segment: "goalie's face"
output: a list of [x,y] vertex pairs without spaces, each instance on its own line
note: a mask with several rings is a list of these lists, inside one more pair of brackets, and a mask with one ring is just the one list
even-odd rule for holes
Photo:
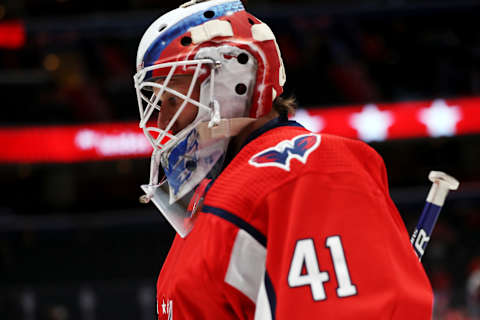
[[[160,106],[157,118],[157,124],[160,130],[164,130],[167,128],[181,107],[184,102],[178,95],[164,91],[160,98]],[[175,135],[194,121],[198,113],[198,107],[191,104],[192,103],[187,103],[183,108],[183,109],[174,121],[169,130]],[[187,95],[189,89],[192,81],[192,75],[180,75],[172,77],[169,82],[168,87],[177,92],[183,95]],[[194,86],[190,96],[190,98],[196,101],[199,101],[200,91],[200,87],[198,81]],[[157,95],[161,92],[160,88],[154,88],[154,94]],[[163,85],[164,80],[157,80],[156,82]]]
[[139,70],[134,76],[135,84],[140,115],[140,126],[156,151],[164,152],[185,137],[189,131],[202,121],[208,120],[211,109],[207,104],[213,99],[213,93],[205,98],[206,103],[200,103],[202,83],[199,78],[201,73],[210,72],[210,76],[213,76],[214,69],[208,67],[213,64],[211,59],[195,60],[160,64]]

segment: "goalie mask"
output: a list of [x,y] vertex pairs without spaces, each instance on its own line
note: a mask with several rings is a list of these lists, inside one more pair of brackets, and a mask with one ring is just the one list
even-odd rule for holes
[[[273,34],[268,26],[245,11],[240,0],[213,0],[209,1],[193,0],[162,16],[149,27],[141,39],[137,54],[137,72],[134,76],[134,80],[140,114],[140,127],[154,148],[151,158],[150,183],[141,187],[145,191],[144,202],[152,200],[169,222],[182,237],[186,236],[193,226],[192,213],[186,211],[180,202],[188,200],[188,196],[205,177],[214,178],[220,171],[230,138],[236,135],[243,127],[254,119],[265,115],[271,110],[273,99],[282,93],[285,80],[285,73],[279,50]],[[170,111],[165,96],[175,100],[175,108]],[[174,84],[178,79],[190,81],[179,89]]]

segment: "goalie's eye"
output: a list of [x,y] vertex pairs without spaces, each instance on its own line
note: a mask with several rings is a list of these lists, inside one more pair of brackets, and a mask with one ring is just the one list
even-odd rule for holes
[[178,103],[178,98],[174,96],[169,96],[167,100],[169,108],[170,107],[176,107]]

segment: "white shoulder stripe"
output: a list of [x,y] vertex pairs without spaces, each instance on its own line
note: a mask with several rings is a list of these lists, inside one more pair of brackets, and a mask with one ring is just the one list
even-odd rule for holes
[[271,308],[266,289],[265,285],[264,276],[265,278],[265,273],[263,273],[261,281],[261,284],[257,299],[254,320],[272,320]]
[[263,283],[263,277],[265,270],[266,248],[256,240],[248,233],[242,229],[239,229],[233,246],[228,268],[225,277],[225,282],[236,288],[248,297],[255,303],[257,301],[257,297],[261,283]]

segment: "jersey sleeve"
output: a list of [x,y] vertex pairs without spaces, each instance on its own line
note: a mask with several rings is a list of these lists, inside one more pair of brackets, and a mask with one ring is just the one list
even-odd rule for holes
[[255,271],[264,267],[265,248],[263,248],[242,229],[232,222],[225,210],[205,208],[203,213],[199,216],[194,228],[187,238],[176,237],[172,247],[157,282],[157,311],[159,320],[178,319],[253,319],[255,308],[256,295],[260,281],[260,275]]
[[407,232],[399,214],[389,197],[385,183],[377,183],[353,172],[326,173],[309,172],[274,189],[256,208],[259,212],[268,212],[266,267],[257,299],[255,319],[310,319],[315,316],[330,319],[381,319],[431,319],[433,297],[428,279],[410,244]]

